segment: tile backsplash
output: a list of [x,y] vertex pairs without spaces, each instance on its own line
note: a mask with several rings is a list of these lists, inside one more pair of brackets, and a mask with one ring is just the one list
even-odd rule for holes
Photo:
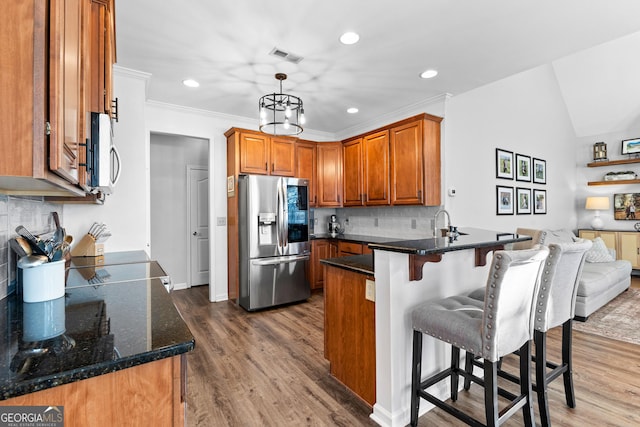
[[[327,225],[331,215],[335,213],[344,232],[348,234],[365,235],[406,239],[416,239],[433,237],[433,226],[432,219],[440,207],[410,206],[394,206],[392,207],[380,207],[324,209],[324,208],[314,209],[313,216],[315,233],[325,233],[329,230]],[[445,219],[441,217],[438,222],[440,226],[444,224]]]
[[41,234],[53,231],[55,225],[51,216],[51,211],[57,211],[62,219],[62,205],[46,202],[43,197],[20,197],[0,195],[0,300],[15,290],[16,276],[16,255],[9,247],[8,240],[18,235],[15,231],[17,226],[22,225],[35,234]]

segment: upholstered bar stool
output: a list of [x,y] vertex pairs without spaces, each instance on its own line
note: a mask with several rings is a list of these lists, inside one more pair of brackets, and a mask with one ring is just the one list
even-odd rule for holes
[[[592,242],[581,239],[573,243],[549,244],[548,247],[550,252],[545,264],[542,275],[540,289],[536,300],[534,326],[535,358],[535,375],[536,381],[533,388],[537,395],[540,416],[542,425],[546,427],[551,425],[547,394],[548,384],[562,375],[564,382],[565,397],[567,405],[572,408],[576,406],[572,375],[572,320],[575,314],[575,306],[577,290],[586,253],[592,247]],[[562,361],[559,365],[546,360],[546,335],[547,331],[562,324]],[[468,295],[481,301],[485,298],[483,289],[479,289]],[[501,370],[498,375],[518,383],[519,378]],[[471,363],[472,358],[465,358],[465,370],[470,373],[472,369]],[[465,380],[464,388],[468,390],[470,385],[469,381]]]
[[[526,426],[533,425],[533,408],[531,404],[531,353],[530,342],[533,336],[533,304],[538,288],[539,279],[543,264],[548,254],[547,248],[528,250],[495,252],[489,272],[483,304],[467,296],[455,296],[422,304],[412,311],[413,339],[411,414],[411,425],[416,427],[421,397],[471,426],[481,426],[485,425],[454,406],[439,399],[427,391],[429,387],[447,378],[451,379],[451,400],[456,402],[459,376],[472,377],[474,382],[484,385],[486,426],[497,426],[522,408]],[[423,333],[452,344],[451,366],[421,382],[422,347]],[[499,388],[497,382],[497,364],[501,357],[520,349],[520,395],[514,395]],[[484,380],[459,368],[459,349],[484,358]],[[510,399],[510,403],[500,412],[498,405],[498,394]]]

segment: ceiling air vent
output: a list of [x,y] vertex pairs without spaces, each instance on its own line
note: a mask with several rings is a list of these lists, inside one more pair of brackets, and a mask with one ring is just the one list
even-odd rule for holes
[[283,59],[289,62],[291,62],[297,64],[302,61],[302,57],[275,47],[274,47],[270,53],[269,54]]

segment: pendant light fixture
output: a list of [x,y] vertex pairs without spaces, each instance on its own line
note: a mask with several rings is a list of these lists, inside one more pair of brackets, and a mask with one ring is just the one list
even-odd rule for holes
[[261,97],[258,104],[259,108],[259,128],[261,132],[274,135],[299,135],[303,130],[302,126],[305,122],[303,102],[299,97],[292,95],[282,93],[282,81],[287,79],[287,75],[283,73],[278,73],[274,76],[280,83],[280,93],[267,94]]

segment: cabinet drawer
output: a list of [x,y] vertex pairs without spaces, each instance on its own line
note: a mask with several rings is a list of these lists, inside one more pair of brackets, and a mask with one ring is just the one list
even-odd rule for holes
[[358,255],[363,254],[363,245],[359,243],[340,241],[338,245],[339,256]]

